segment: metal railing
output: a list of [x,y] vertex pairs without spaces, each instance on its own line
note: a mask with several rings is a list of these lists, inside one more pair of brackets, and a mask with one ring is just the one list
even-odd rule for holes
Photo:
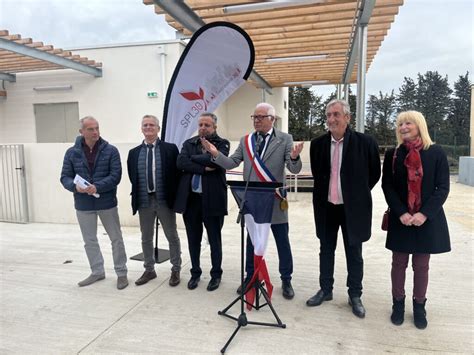
[[25,223],[29,222],[26,182],[24,155],[24,146],[20,144],[8,144],[4,145],[0,145],[0,221],[6,222]]

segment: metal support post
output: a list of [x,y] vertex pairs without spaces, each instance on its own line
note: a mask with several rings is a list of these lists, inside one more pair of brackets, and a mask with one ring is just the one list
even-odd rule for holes
[[365,126],[365,87],[367,55],[367,24],[360,24],[358,30],[358,57],[357,80],[357,103],[356,126],[356,130],[363,133]]

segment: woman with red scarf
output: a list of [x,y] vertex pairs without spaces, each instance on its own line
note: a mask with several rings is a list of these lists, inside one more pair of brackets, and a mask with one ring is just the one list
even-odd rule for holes
[[429,135],[425,117],[418,111],[407,111],[399,114],[396,121],[397,148],[386,151],[383,167],[382,188],[390,210],[386,244],[386,248],[392,250],[392,265],[391,274],[393,302],[391,320],[394,325],[400,325],[404,322],[405,299],[405,275],[410,253],[412,257],[412,265],[414,273],[413,302],[413,313],[415,326],[420,329],[426,328],[427,324],[425,307],[430,255],[451,251],[448,227],[443,207],[449,192],[449,168],[446,155],[440,146],[434,144]]

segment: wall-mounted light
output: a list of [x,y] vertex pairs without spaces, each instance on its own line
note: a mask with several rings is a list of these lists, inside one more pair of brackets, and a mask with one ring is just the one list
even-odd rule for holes
[[33,90],[38,91],[47,91],[66,90],[72,90],[72,85],[59,85],[57,86],[45,86],[33,87]]
[[290,62],[308,61],[313,60],[322,60],[328,58],[328,54],[322,54],[322,55],[302,56],[282,57],[270,58],[266,59],[266,62],[269,63]]
[[294,0],[290,1],[278,0],[268,2],[258,3],[245,4],[241,5],[227,6],[223,8],[223,12],[227,14],[246,12],[256,11],[278,9],[276,8],[292,7],[300,5],[307,5],[319,3],[324,3],[328,0]]
[[318,80],[316,81],[308,81],[290,82],[285,82],[284,85],[291,86],[300,86],[305,87],[307,88],[312,86],[313,85],[321,85],[326,84],[330,81],[326,80]]

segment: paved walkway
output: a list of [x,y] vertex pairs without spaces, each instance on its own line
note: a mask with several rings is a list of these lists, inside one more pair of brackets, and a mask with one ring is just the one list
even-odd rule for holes
[[[122,291],[117,291],[108,238],[101,234],[101,244],[106,262],[106,279],[88,287],[80,288],[75,284],[89,273],[78,225],[44,224],[14,224],[0,223],[1,277],[0,354],[146,353],[167,354],[217,354],[236,327],[235,322],[216,314],[236,297],[235,290],[240,279],[240,232],[236,220],[236,208],[233,202],[223,230],[224,274],[220,288],[214,292],[206,292],[210,262],[209,249],[206,245],[202,252],[203,278],[198,288],[190,292],[186,287],[190,266],[184,229],[179,231],[183,248],[182,284],[175,288],[168,287],[170,268],[169,262],[157,266],[158,278],[139,288],[133,284],[143,271],[141,262],[128,261],[130,286]],[[270,273],[275,286],[273,304],[287,328],[283,329],[249,325],[241,329],[226,351],[230,354],[399,353],[473,353],[473,242],[474,188],[456,183],[453,177],[451,194],[445,206],[451,233],[452,253],[432,256],[427,307],[429,325],[425,331],[417,330],[412,323],[411,307],[407,308],[406,322],[400,327],[393,326],[389,319],[391,308],[390,283],[390,252],[384,248],[384,233],[378,228],[385,205],[379,184],[374,190],[374,235],[364,246],[365,271],[363,300],[367,310],[367,318],[360,320],[353,315],[347,303],[345,259],[341,242],[337,249],[334,300],[309,309],[304,302],[318,290],[318,242],[315,236],[310,193],[298,193],[298,201],[290,202],[290,232],[295,264],[293,282],[296,295],[290,302],[281,296],[275,243],[270,240],[267,255]],[[129,257],[141,251],[139,228],[124,228],[124,237]],[[269,307],[247,313],[249,320],[274,322]],[[411,271],[407,279],[407,291],[411,290]],[[237,316],[241,309],[236,305],[230,311]]]

